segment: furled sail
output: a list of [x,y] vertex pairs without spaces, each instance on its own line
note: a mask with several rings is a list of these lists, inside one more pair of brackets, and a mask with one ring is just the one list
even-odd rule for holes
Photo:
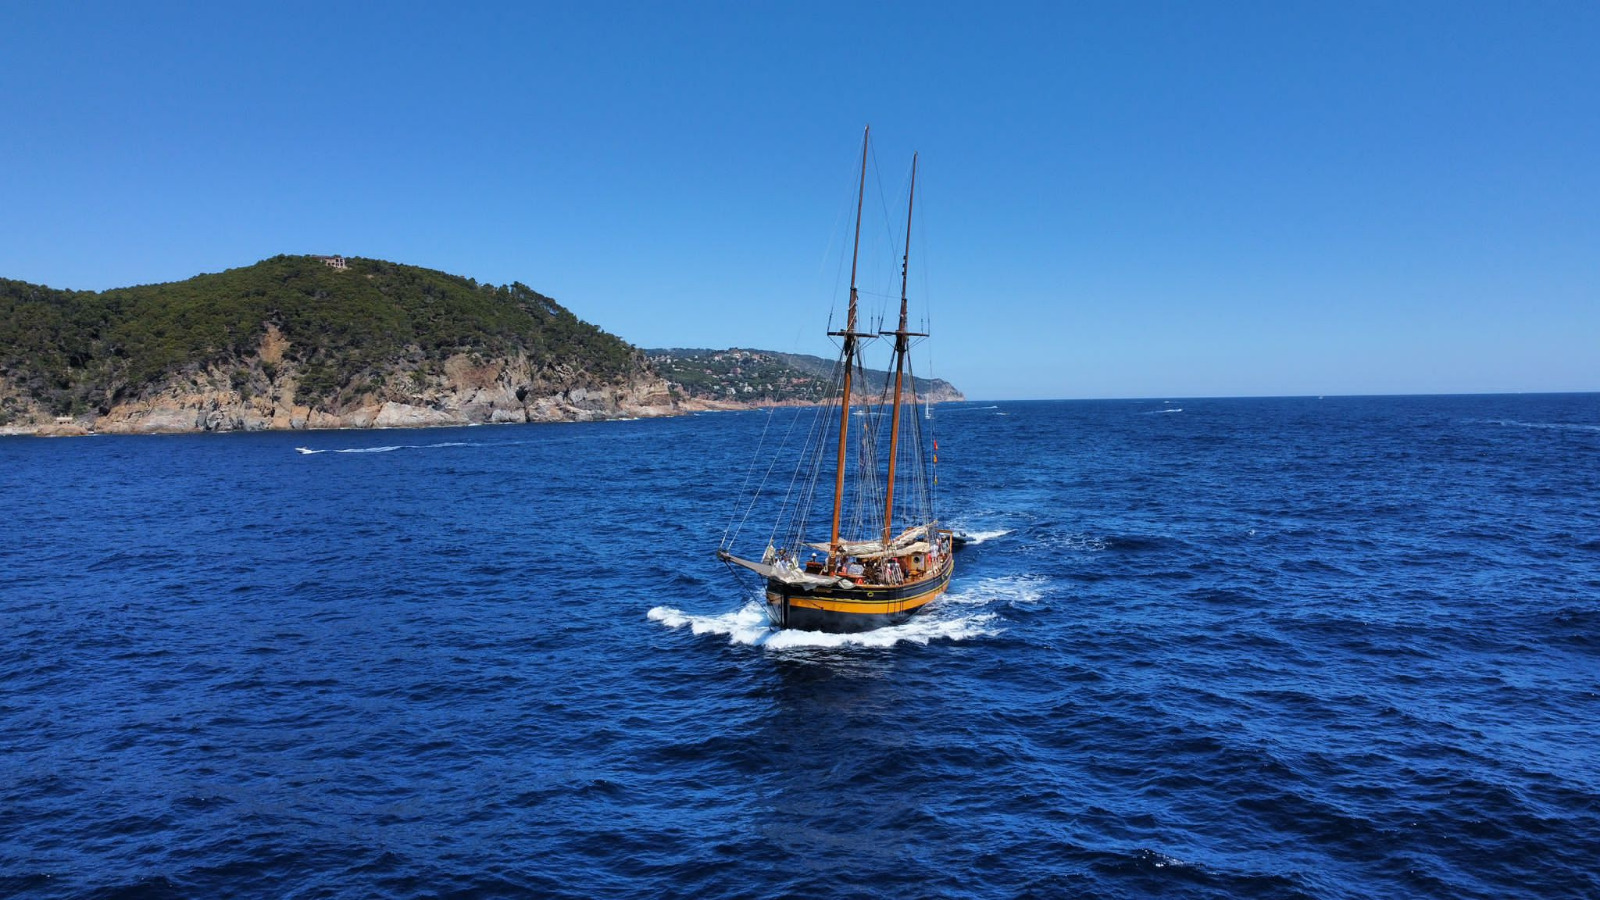
[[[879,558],[890,555],[901,555],[917,551],[912,548],[913,542],[926,536],[928,529],[937,522],[912,527],[892,540],[887,552],[881,540],[855,541],[845,541],[840,543],[840,548],[845,554],[862,558]],[[831,551],[832,547],[823,541],[805,544],[812,549],[826,553]]]

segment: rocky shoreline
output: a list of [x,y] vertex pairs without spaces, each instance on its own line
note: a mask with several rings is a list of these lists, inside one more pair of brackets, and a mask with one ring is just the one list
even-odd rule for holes
[[8,397],[24,411],[0,428],[0,435],[69,436],[96,434],[141,434],[428,427],[499,423],[571,422],[675,415],[681,413],[665,380],[645,374],[605,384],[558,366],[541,366],[522,354],[491,359],[462,353],[451,357],[434,373],[397,366],[385,375],[325,402],[311,402],[301,389],[304,372],[284,354],[287,343],[271,328],[254,355],[235,364],[188,371],[129,401],[119,402],[102,412],[56,417],[25,400],[0,377],[0,398]]
[[459,407],[440,409],[388,401],[379,406],[362,407],[342,416],[302,407],[289,408],[287,415],[264,419],[258,416],[239,416],[235,410],[201,405],[153,406],[146,414],[97,417],[58,418],[50,422],[0,426],[0,437],[15,436],[56,437],[209,433],[453,427],[489,424],[548,424],[672,417],[708,412],[733,412],[782,407],[810,407],[824,404],[789,401],[757,404],[728,401],[686,400],[657,405],[622,403],[599,409],[585,403],[586,397],[572,398],[570,394],[537,398],[520,414],[497,410],[487,417],[468,417]]
[[377,406],[365,406],[347,414],[336,415],[306,407],[292,407],[271,418],[240,414],[237,408],[197,402],[153,406],[143,413],[120,412],[117,416],[58,418],[48,422],[0,426],[0,437],[15,436],[56,437],[250,432],[453,427],[489,424],[548,424],[672,417],[708,412],[735,412],[761,409],[812,407],[825,404],[794,401],[771,403],[746,403],[735,401],[678,400],[660,404],[613,403],[596,406],[593,392],[582,390],[532,399],[520,412],[493,408],[488,416],[469,416],[461,406],[437,408],[387,401]]
[[247,431],[284,431],[442,427],[487,424],[582,422],[626,418],[674,416],[692,412],[672,404],[640,404],[606,398],[606,393],[576,389],[569,393],[532,399],[514,409],[492,406],[478,411],[470,405],[421,406],[389,400],[336,414],[304,406],[283,406],[269,411],[236,403],[218,403],[204,396],[180,398],[170,403],[137,404],[144,409],[115,408],[108,416],[59,417],[49,422],[0,426],[0,436],[64,437],[103,434],[172,434]]
[[526,386],[495,381],[479,386],[464,384],[397,399],[370,398],[336,412],[294,403],[292,385],[277,393],[246,398],[237,390],[184,390],[173,387],[135,402],[119,404],[105,414],[55,418],[36,411],[29,421],[0,426],[0,436],[64,437],[97,435],[167,434],[449,427],[490,424],[563,423],[680,416],[704,412],[742,411],[779,407],[810,407],[824,404],[801,401],[755,402],[674,397],[667,383],[660,379],[642,379],[623,385],[571,389],[535,395]]

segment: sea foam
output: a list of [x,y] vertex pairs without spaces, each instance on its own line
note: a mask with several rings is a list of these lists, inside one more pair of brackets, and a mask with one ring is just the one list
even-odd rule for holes
[[816,648],[887,648],[903,642],[925,645],[936,640],[960,641],[1000,634],[996,615],[988,612],[970,613],[960,609],[957,596],[948,594],[935,607],[903,624],[852,634],[772,628],[759,601],[751,601],[738,610],[718,615],[691,615],[671,607],[659,606],[650,610],[647,617],[675,629],[688,626],[694,634],[726,635],[732,644],[761,647],[777,651]]
[[992,530],[969,531],[964,534],[967,543],[971,545],[981,544],[1013,533],[1015,529],[996,529]]

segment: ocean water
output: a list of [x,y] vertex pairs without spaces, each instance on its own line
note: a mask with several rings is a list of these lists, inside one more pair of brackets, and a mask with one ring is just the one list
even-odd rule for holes
[[0,897],[764,897],[1589,898],[1600,896],[1600,395],[954,404],[935,409],[944,518],[974,536],[947,597],[905,626],[853,637],[771,632],[749,592],[712,559],[766,412],[706,415],[672,420],[410,431],[0,441]]

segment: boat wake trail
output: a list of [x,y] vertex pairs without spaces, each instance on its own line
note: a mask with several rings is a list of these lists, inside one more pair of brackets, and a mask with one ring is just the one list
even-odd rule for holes
[[694,634],[726,635],[732,644],[761,647],[776,651],[824,648],[888,648],[903,642],[925,645],[935,640],[958,641],[997,635],[1001,631],[996,625],[997,615],[986,612],[974,613],[960,603],[949,603],[957,598],[947,595],[926,612],[903,624],[855,634],[844,634],[772,628],[759,601],[751,601],[738,610],[720,615],[695,616],[664,606],[651,609],[647,617],[673,629],[689,626]]
[[751,601],[737,611],[713,616],[701,616],[686,614],[675,608],[664,606],[655,607],[648,612],[647,617],[675,630],[689,625],[693,634],[713,634],[728,635],[731,643],[753,645],[762,643],[774,631],[769,627],[768,618],[757,601]]
[[978,579],[975,583],[950,591],[938,603],[952,607],[995,606],[1026,606],[1036,604],[1045,597],[1050,579],[1041,575],[1018,575]]
[[1600,425],[1594,425],[1579,423],[1545,422],[1529,422],[1499,419],[1501,420],[1479,420],[1490,424],[1508,427],[1518,427],[1528,429],[1586,432],[1595,433],[1600,433]]
[[297,446],[295,450],[300,454],[309,455],[332,453],[346,454],[351,453],[381,453],[402,450],[422,450],[454,447],[487,446],[501,444],[522,443],[518,442],[444,442],[426,445],[392,445],[369,447],[334,449],[315,449]]
[[978,545],[1013,533],[1015,529],[994,529],[996,530],[966,531],[960,532],[968,545]]

